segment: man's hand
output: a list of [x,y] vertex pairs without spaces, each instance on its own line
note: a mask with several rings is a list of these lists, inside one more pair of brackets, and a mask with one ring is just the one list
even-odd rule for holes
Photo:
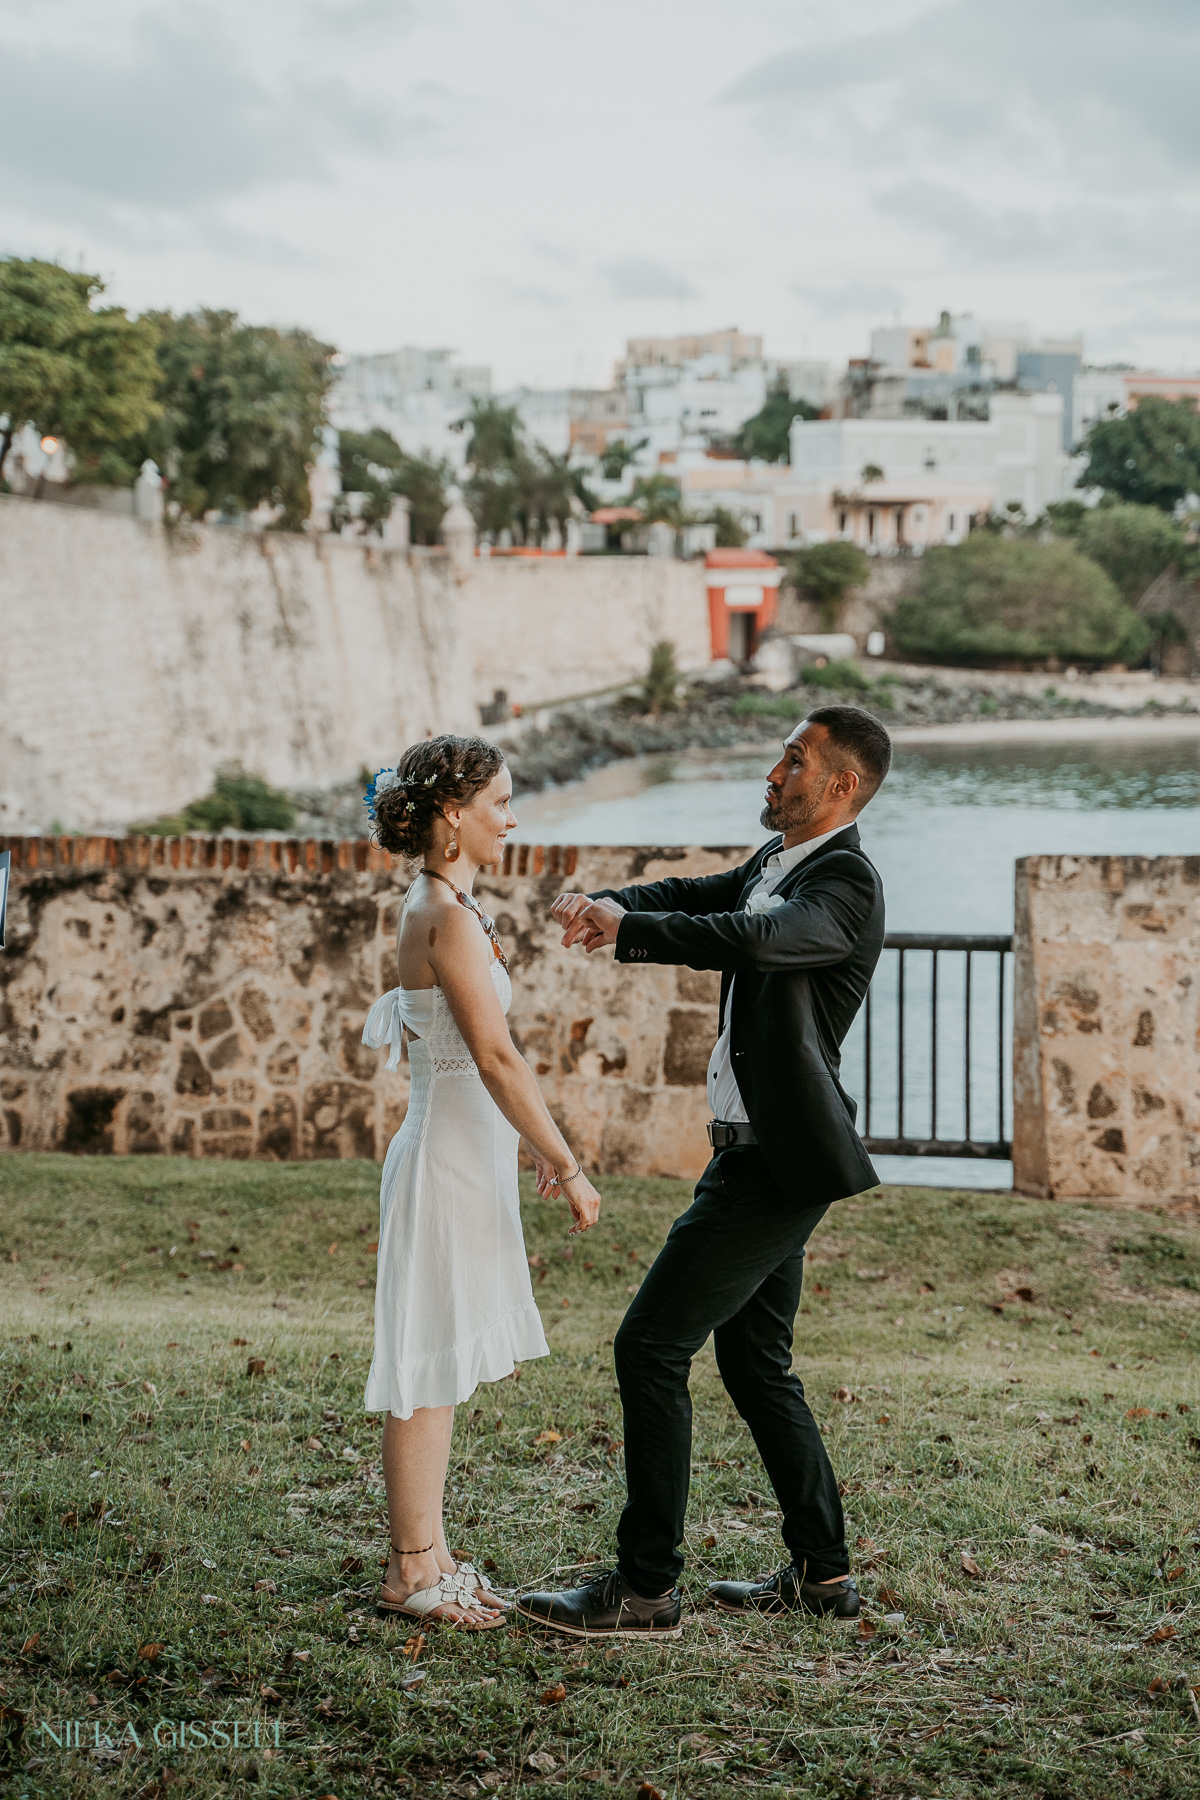
[[561,947],[568,948],[580,942],[587,952],[615,943],[625,910],[615,902],[607,899],[593,901],[585,894],[565,894],[559,896],[552,905],[552,916],[565,928]]

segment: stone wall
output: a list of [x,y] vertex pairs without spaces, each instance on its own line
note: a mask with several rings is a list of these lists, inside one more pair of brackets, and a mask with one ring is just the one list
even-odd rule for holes
[[[0,1148],[275,1159],[381,1156],[404,1115],[408,1075],[384,1071],[385,1055],[361,1046],[361,1029],[370,1003],[394,982],[394,940],[407,869],[365,842],[79,838],[0,838],[14,854],[7,951],[0,953]],[[564,886],[593,888],[729,867],[745,850],[523,848],[508,849],[504,868],[482,878],[476,890],[506,942],[514,979],[513,1031],[575,1153],[594,1170],[690,1175],[706,1160],[704,1075],[716,1028],[717,976],[683,969],[618,967],[607,953],[563,952],[547,909]]]
[[703,565],[646,558],[469,559],[455,565],[446,551],[390,548],[377,541],[206,527],[169,529],[142,521],[0,495],[0,830],[109,828],[173,811],[210,790],[216,767],[234,759],[283,787],[325,786],[393,760],[404,745],[433,731],[479,729],[479,708],[501,687],[515,703],[531,705],[638,678],[657,638],[675,640],[683,666],[698,666],[711,656]]
[[1200,857],[1093,857],[1039,856],[1017,863],[1014,1179],[1020,1191],[1055,1197],[1106,1196],[1137,1201],[1200,1200]]

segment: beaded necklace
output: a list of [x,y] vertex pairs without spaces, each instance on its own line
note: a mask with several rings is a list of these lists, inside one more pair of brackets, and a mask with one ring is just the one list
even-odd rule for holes
[[482,909],[472,896],[468,894],[447,877],[438,871],[423,867],[423,873],[450,886],[459,902],[474,913],[491,942],[496,958],[507,971],[509,966],[493,921]]

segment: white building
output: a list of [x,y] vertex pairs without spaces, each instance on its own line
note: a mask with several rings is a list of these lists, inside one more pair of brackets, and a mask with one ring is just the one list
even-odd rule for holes
[[694,514],[722,505],[741,519],[752,547],[776,549],[841,538],[857,542],[870,553],[889,554],[962,541],[977,516],[1019,505],[1029,520],[1072,491],[1073,467],[1061,448],[1063,400],[1059,394],[1005,392],[993,395],[988,420],[847,419],[792,422],[790,467],[710,459],[678,470],[686,505]]
[[829,364],[809,359],[791,360],[766,358],[761,337],[731,329],[699,335],[628,340],[625,357],[615,365],[614,386],[624,389],[628,438],[642,444],[636,463],[637,473],[650,473],[684,452],[703,452],[730,439],[761,410],[771,390],[783,386],[791,396],[820,408],[830,403],[837,388]]
[[451,349],[423,349],[410,346],[394,351],[368,355],[344,355],[337,367],[337,376],[328,400],[329,419],[337,429],[363,432],[377,427],[386,430],[406,452],[447,459],[459,471],[463,467],[467,433],[455,428],[469,410],[471,400],[491,393],[491,369],[483,365],[456,365]]

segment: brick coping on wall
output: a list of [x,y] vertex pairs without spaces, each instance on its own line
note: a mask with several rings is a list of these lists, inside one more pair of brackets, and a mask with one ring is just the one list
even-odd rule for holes
[[[404,866],[406,859],[389,854],[368,839],[284,838],[191,834],[180,837],[133,835],[123,837],[78,835],[0,837],[0,848],[11,851],[13,870],[106,868],[140,870],[155,868],[221,874],[230,870],[282,874],[386,871]],[[502,863],[487,867],[492,875],[574,875],[579,855],[575,845],[506,845]]]

